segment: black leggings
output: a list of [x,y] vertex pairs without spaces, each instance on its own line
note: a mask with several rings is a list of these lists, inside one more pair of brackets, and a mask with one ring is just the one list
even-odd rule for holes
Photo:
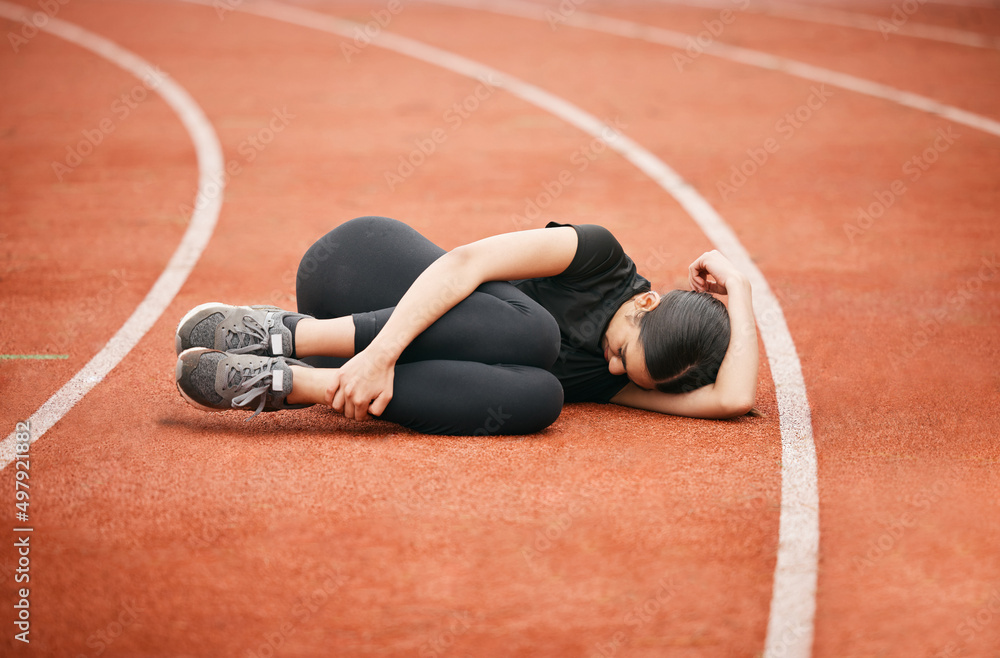
[[[395,368],[393,398],[380,417],[423,433],[459,435],[536,433],[551,424],[560,414],[564,397],[561,384],[548,369],[557,361],[560,344],[558,324],[544,308],[508,282],[487,282],[421,333],[404,351]],[[296,284],[298,312],[322,319],[352,315],[355,326],[355,354],[368,346],[387,321],[397,303],[422,271],[446,252],[402,222],[382,217],[364,217],[351,220],[329,232],[307,251],[299,265]],[[320,367],[338,367],[347,359],[305,359]]]

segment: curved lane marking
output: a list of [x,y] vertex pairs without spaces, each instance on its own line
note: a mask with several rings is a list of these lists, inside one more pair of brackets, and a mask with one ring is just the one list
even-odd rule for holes
[[[722,43],[716,40],[703,48],[705,54],[747,65],[784,73],[807,80],[826,84],[899,104],[914,109],[936,115],[951,121],[1000,137],[1000,121],[942,103],[931,98],[851,75],[764,52]],[[560,23],[623,37],[643,40],[683,51],[690,46],[696,36],[630,21],[577,10],[560,18]],[[544,6],[518,0],[428,0],[431,2],[470,9],[478,9],[531,20],[547,21]]]
[[[806,22],[878,32],[887,40],[890,34],[979,48],[1000,49],[1000,38],[991,35],[906,20],[898,23],[894,20],[895,12],[889,12],[885,17],[821,6],[769,1],[761,5],[753,5],[744,10],[756,14]],[[734,0],[662,0],[666,3],[706,9],[740,11]],[[903,13],[908,20],[910,15]]]
[[[175,112],[187,131],[195,147],[199,173],[198,188],[194,211],[187,229],[166,267],[142,301],[123,325],[92,359],[28,418],[32,444],[61,419],[124,358],[160,317],[184,283],[211,238],[221,208],[224,183],[223,155],[219,140],[211,124],[200,107],[183,88],[146,60],[103,37],[72,23],[51,16],[39,29],[95,53],[141,79],[155,72],[160,77],[154,89]],[[30,21],[37,12],[0,0],[0,17],[13,21]],[[16,430],[0,442],[0,470],[15,459]]]

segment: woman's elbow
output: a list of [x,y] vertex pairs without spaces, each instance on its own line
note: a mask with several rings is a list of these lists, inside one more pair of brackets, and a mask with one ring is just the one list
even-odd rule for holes
[[439,267],[446,285],[461,288],[467,294],[484,282],[478,267],[476,253],[468,248],[468,244],[446,252],[433,264]]
[[754,407],[755,401],[755,397],[732,397],[720,401],[717,417],[719,419],[730,419],[740,417],[749,413]]

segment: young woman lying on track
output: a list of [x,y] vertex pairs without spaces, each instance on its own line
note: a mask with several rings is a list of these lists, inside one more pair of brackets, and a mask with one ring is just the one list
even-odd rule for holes
[[[421,432],[436,434],[525,434],[540,431],[556,420],[564,402],[612,403],[683,416],[726,419],[747,413],[754,405],[758,371],[758,349],[748,280],[719,252],[704,253],[689,266],[690,290],[656,294],[609,230],[595,225],[560,225],[493,236],[446,252],[403,223],[383,217],[361,217],[339,226],[315,243],[302,258],[296,279],[298,313],[267,307],[242,307],[213,303],[196,307],[181,320],[177,332],[176,384],[184,399],[205,410],[246,409],[258,412],[323,404],[351,419],[364,420],[371,414]],[[728,295],[728,307],[709,293]]]

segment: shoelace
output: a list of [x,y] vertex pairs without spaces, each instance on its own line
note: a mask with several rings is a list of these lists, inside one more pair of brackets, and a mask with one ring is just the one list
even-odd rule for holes
[[251,420],[262,412],[268,400],[268,395],[271,389],[273,376],[271,371],[275,362],[271,360],[257,368],[250,367],[238,368],[226,364],[226,379],[228,388],[235,388],[237,395],[231,399],[234,407],[247,407],[251,402],[259,397],[259,402],[254,414],[245,420]]
[[[263,349],[263,354],[268,354],[268,329],[263,326],[251,316],[245,314],[242,319],[245,330],[241,331],[227,327],[226,343],[228,352],[238,354],[253,353]],[[245,337],[249,341],[246,345],[242,345]]]

